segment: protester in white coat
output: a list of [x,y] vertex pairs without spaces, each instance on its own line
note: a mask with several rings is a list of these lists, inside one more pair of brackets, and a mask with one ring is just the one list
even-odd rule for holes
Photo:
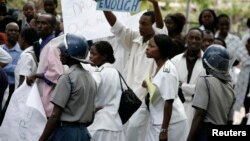
[[144,99],[146,95],[146,89],[141,86],[142,83],[146,75],[152,74],[152,73],[156,66],[153,59],[148,59],[145,54],[146,46],[147,48],[148,40],[156,34],[162,33],[167,35],[167,30],[162,19],[161,13],[158,4],[158,0],[148,0],[153,4],[154,12],[150,11],[144,13],[141,17],[139,21],[139,31],[134,31],[124,26],[120,23],[112,12],[108,11],[104,11],[105,16],[107,20],[112,27],[111,30],[117,39],[121,46],[128,48],[130,54],[128,62],[126,68],[127,72],[125,78],[128,84],[133,90],[135,93],[143,102],[141,106],[137,111],[130,119],[127,124],[126,135],[128,141],[144,141],[146,131],[147,127],[146,127],[148,119],[148,114],[146,110],[146,107],[144,103]]
[[[157,65],[156,71],[152,77],[152,84],[156,86],[156,91],[151,93],[150,94],[149,106],[150,118],[150,122],[149,129],[146,136],[146,141],[186,141],[188,133],[188,126],[187,119],[185,113],[184,107],[177,93],[178,91],[178,74],[176,69],[173,63],[169,59],[171,52],[173,48],[171,38],[166,35],[160,34],[150,39],[148,47],[146,51],[146,55],[150,58],[154,58]],[[150,82],[145,82],[144,80],[143,86],[150,89]]]
[[202,31],[198,28],[194,28],[190,29],[187,35],[187,50],[183,53],[178,55],[171,59],[175,66],[176,66],[180,83],[179,87],[183,94],[185,99],[184,105],[189,125],[191,125],[194,113],[194,108],[192,107],[192,103],[195,87],[195,85],[200,75],[205,74],[205,71],[202,65],[202,57],[203,53],[201,49],[202,43],[202,39],[203,35]]
[[95,117],[93,122],[88,128],[89,131],[92,137],[92,141],[125,141],[125,135],[123,130],[123,126],[119,115],[118,110],[120,104],[121,94],[122,94],[119,75],[118,71],[111,66],[116,61],[113,54],[114,52],[111,45],[106,41],[100,41],[95,43],[94,43],[90,50],[90,61],[92,61],[94,66],[97,66],[96,71],[93,72],[93,76],[97,83],[98,88],[97,93],[95,100],[95,106],[96,108],[95,113]]
[[24,28],[20,33],[19,38],[19,42],[18,40],[21,49],[24,50],[21,54],[14,72],[15,76],[15,88],[19,87],[23,82],[26,76],[28,76],[32,75],[36,73],[38,64],[37,59],[40,56],[36,56],[34,51],[34,47],[32,46],[34,42],[39,40],[39,37],[35,29],[31,28]]

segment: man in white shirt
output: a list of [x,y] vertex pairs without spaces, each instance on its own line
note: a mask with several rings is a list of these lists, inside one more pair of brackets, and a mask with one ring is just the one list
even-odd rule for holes
[[202,44],[203,32],[198,28],[191,28],[187,34],[187,49],[184,53],[177,55],[173,58],[171,60],[174,64],[176,67],[178,73],[178,77],[180,82],[179,87],[179,91],[182,91],[182,93],[185,99],[184,106],[188,121],[190,127],[194,114],[194,109],[192,106],[192,104],[195,88],[196,83],[198,79],[201,75],[205,74],[205,71],[202,64],[202,59],[203,53],[201,49]]

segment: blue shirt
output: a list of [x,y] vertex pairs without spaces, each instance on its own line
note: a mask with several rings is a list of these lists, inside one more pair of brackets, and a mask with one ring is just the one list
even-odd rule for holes
[[20,48],[18,43],[16,43],[16,45],[14,47],[10,49],[4,44],[3,47],[4,50],[9,53],[12,58],[12,62],[11,62],[6,66],[4,68],[5,72],[7,73],[8,79],[9,84],[15,84],[15,80],[14,73],[15,68],[20,57],[21,52],[22,52]]

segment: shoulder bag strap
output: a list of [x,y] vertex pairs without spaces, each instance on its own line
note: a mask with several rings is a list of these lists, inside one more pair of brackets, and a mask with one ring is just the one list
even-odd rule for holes
[[118,70],[118,72],[120,77],[123,81],[125,84],[127,88],[127,89],[131,89],[130,88],[123,77],[120,73]]
[[124,91],[122,83],[123,78],[118,70],[117,71],[119,75],[119,78],[121,87],[122,93]]

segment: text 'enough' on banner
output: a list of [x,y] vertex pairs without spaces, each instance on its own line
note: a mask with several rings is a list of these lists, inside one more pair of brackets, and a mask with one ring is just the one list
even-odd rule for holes
[[138,12],[140,9],[141,4],[141,0],[97,0],[97,8],[95,9],[100,10],[113,11],[130,12]]

